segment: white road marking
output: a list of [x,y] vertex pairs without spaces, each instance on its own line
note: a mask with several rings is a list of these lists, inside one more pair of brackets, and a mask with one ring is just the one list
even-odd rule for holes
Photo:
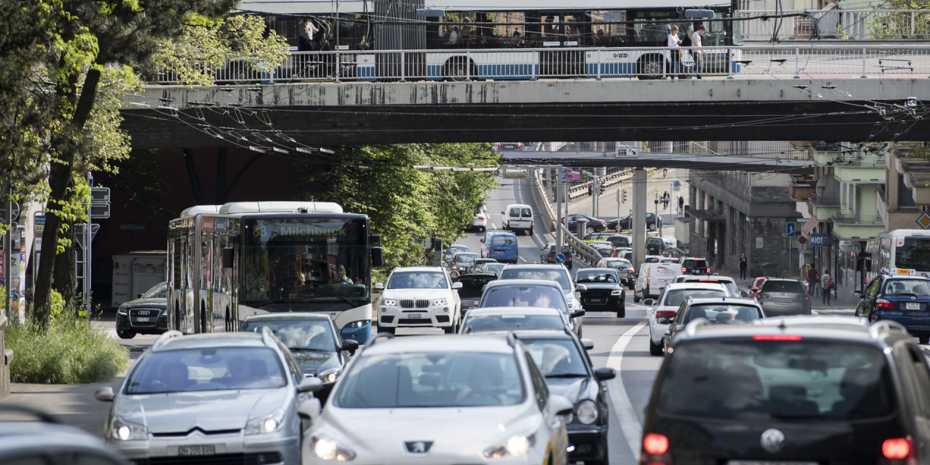
[[622,364],[625,351],[635,335],[641,331],[647,324],[643,321],[624,332],[611,349],[607,363],[607,367],[612,368],[616,371],[617,375],[611,387],[610,399],[613,405],[612,409],[621,427],[623,436],[634,458],[638,458],[640,450],[639,444],[642,428],[635,410],[624,386],[622,375]]

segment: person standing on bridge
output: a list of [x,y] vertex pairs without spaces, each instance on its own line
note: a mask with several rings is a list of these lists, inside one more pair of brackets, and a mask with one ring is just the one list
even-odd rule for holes
[[694,62],[694,77],[697,79],[701,79],[701,68],[703,64],[703,51],[702,40],[705,29],[703,24],[699,23],[695,25],[691,38],[692,46],[692,54]]
[[680,46],[682,41],[679,36],[679,27],[677,24],[673,24],[667,38],[667,46],[670,50],[670,60],[671,62],[670,79],[678,79],[679,77],[681,66],[681,51]]

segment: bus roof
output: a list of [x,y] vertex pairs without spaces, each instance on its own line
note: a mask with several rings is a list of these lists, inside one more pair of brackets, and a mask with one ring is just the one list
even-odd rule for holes
[[502,0],[426,0],[425,5],[426,9],[441,9],[457,11],[514,11],[537,10],[592,10],[603,9],[607,10],[677,8],[693,8],[726,7],[731,6],[731,0],[670,0],[666,1],[654,0]]
[[910,229],[899,229],[888,231],[886,234],[893,237],[917,236],[924,237],[930,237],[930,230]]
[[[246,12],[275,15],[302,15],[333,14],[336,9],[336,1],[332,0],[241,0],[236,9]],[[338,0],[338,8],[340,13],[354,13],[373,12],[374,0]]]
[[227,203],[221,206],[218,213],[224,215],[235,215],[285,213],[327,213],[342,214],[343,210],[340,205],[332,202],[310,202],[288,201],[273,201],[271,202],[235,202]]
[[219,213],[220,209],[220,205],[197,205],[185,209],[180,213],[180,218],[186,218],[195,216],[203,214],[215,214]]

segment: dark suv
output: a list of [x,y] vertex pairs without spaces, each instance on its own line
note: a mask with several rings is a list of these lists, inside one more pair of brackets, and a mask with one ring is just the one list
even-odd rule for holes
[[789,317],[758,321],[751,325],[708,325],[698,319],[675,338],[675,355],[666,358],[658,374],[646,412],[640,464],[674,464],[793,463],[895,465],[930,463],[930,427],[930,372],[920,349],[901,324],[885,321],[869,326],[865,319],[834,317]]
[[689,257],[682,259],[681,274],[694,275],[710,275],[712,271],[705,258]]

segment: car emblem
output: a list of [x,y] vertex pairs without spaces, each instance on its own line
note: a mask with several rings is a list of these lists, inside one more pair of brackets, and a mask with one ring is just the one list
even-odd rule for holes
[[772,428],[767,430],[762,433],[760,442],[763,449],[770,453],[776,453],[781,450],[785,440],[785,437],[783,432],[777,429]]
[[408,452],[414,454],[425,454],[429,452],[433,443],[432,441],[406,441],[405,445]]

